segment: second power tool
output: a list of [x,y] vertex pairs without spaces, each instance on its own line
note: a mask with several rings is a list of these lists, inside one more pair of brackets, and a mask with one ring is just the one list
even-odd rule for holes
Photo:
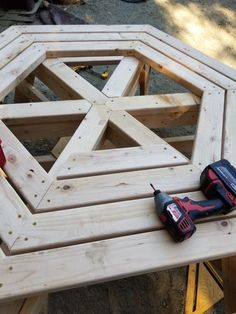
[[159,217],[175,241],[180,242],[191,237],[196,230],[194,222],[195,219],[207,217],[207,216],[220,213],[226,214],[231,211],[236,204],[236,170],[228,161],[223,159],[212,164],[206,167],[203,171],[200,178],[200,185],[203,192],[208,199],[203,201],[194,201],[186,197],[182,199],[176,197],[172,197],[165,193],[155,189],[151,183],[151,185],[154,190],[154,196],[157,213]]

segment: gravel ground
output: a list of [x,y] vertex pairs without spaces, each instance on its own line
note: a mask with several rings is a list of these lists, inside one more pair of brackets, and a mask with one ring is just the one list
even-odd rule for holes
[[[143,3],[133,4],[117,0],[86,0],[86,4],[82,6],[67,6],[68,11],[92,24],[150,24],[173,35],[204,52],[236,68],[236,43],[235,39],[236,27],[236,1],[225,0],[221,1],[207,0],[209,1],[151,0]],[[90,314],[94,313],[99,314],[134,314],[183,313],[186,282],[187,269],[185,267],[176,269],[140,276],[73,290],[51,294],[49,304],[49,314]],[[182,92],[183,88],[163,76],[153,72],[150,93]],[[206,313],[224,313],[222,301]],[[6,28],[7,24],[0,24],[0,30]],[[177,130],[176,133],[182,132],[186,133],[186,130]],[[194,129],[187,129],[188,133]]]

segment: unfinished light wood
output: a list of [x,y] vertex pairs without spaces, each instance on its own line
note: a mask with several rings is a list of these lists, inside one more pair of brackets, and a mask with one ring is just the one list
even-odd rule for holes
[[108,119],[111,112],[105,108],[93,107],[86,116],[86,119],[83,120],[79,127],[74,134],[67,144],[65,148],[62,152],[50,171],[50,175],[56,176],[58,172],[61,168],[64,163],[71,154],[78,152],[83,152],[95,150],[101,143],[108,123]]
[[148,93],[149,88],[150,80],[151,67],[147,65],[144,65],[142,71],[140,75],[139,83],[140,85],[140,95],[147,95]]
[[123,56],[109,56],[105,57],[70,57],[60,58],[61,61],[66,64],[70,66],[76,66],[80,65],[87,66],[94,65],[92,66],[105,65],[111,65],[118,64],[123,58]]
[[8,162],[6,164],[4,168],[8,175],[9,179],[13,182],[15,186],[26,199],[32,206],[37,206],[39,201],[43,196],[52,182],[50,177],[26,149],[17,139],[4,124],[1,120],[0,125],[1,138],[3,141],[3,146],[6,157]]
[[211,91],[204,93],[203,97],[200,111],[197,131],[192,160],[194,164],[198,164],[201,168],[205,168],[209,164],[220,159],[221,157],[222,133],[223,124],[224,102],[224,93],[220,91]]
[[67,207],[72,208],[78,206],[106,203],[114,201],[122,201],[128,199],[136,199],[142,197],[147,197],[152,195],[152,191],[150,189],[150,182],[152,182],[156,185],[158,184],[159,188],[168,192],[168,193],[181,192],[185,190],[195,190],[199,188],[199,182],[200,170],[192,165],[186,165],[167,168],[161,168],[144,170],[140,170],[132,172],[127,172],[82,178],[61,180],[53,182],[41,202],[37,207],[37,210],[43,211],[53,209],[58,209]]
[[227,90],[226,97],[226,105],[224,127],[223,140],[224,138],[223,145],[224,143],[223,156],[225,158],[231,160],[232,164],[236,167],[236,162],[235,158],[236,154],[236,142],[234,134],[235,134],[234,130],[235,126],[236,112],[236,90],[228,91]]
[[[209,217],[198,224],[196,236],[180,244],[174,244],[156,215],[150,183],[168,193],[202,199],[203,195],[199,191],[199,177],[203,166],[224,156],[233,162],[234,156],[234,115],[236,76],[235,71],[149,26],[137,25],[119,26],[87,25],[53,26],[26,26],[12,27],[1,35],[0,49],[0,100],[16,89],[16,99],[24,103],[2,105],[0,109],[0,132],[7,161],[4,170],[9,178],[0,177],[0,187],[3,196],[0,211],[0,233],[2,244],[0,251],[0,301],[8,300],[29,295],[94,283],[181,265],[209,258],[218,258],[235,254],[235,215]],[[84,65],[103,65],[117,64],[115,71],[101,91],[72,70],[71,66]],[[186,93],[158,95],[147,95],[150,68],[163,74],[191,91]],[[51,155],[32,156],[18,140],[43,138],[58,141]],[[197,124],[196,134],[162,138],[148,128],[167,128]],[[49,101],[38,89],[36,76],[62,100]],[[142,95],[136,97],[138,89]]]
[[36,71],[36,75],[40,73],[39,77],[43,82],[45,76],[48,76],[47,85],[52,87],[53,91],[64,99],[73,99],[84,98],[94,103],[100,103],[100,102],[104,103],[106,97],[82,77],[59,60],[57,59],[49,59],[44,62],[41,66],[41,73],[40,69]]
[[[17,87],[16,92],[17,96],[15,101],[18,102],[31,102],[29,101],[36,102],[40,101],[43,102],[47,102],[48,100],[48,98],[41,92],[35,87],[26,81],[24,81]],[[21,100],[19,101],[18,99],[20,98]]]
[[225,304],[224,302],[225,312],[226,314],[235,313],[236,309],[236,304],[235,300],[236,296],[236,291],[235,276],[232,275],[235,273],[236,267],[236,258],[234,255],[233,257],[229,257],[222,259],[222,263],[223,281],[224,292],[225,296],[224,298]]
[[46,57],[46,53],[44,49],[39,45],[33,44],[29,48],[25,50],[14,59],[13,62],[9,62],[1,71],[0,97],[0,101],[2,99],[15,87],[35,69]]
[[105,86],[102,91],[106,96],[111,97],[116,97],[125,96],[129,95],[131,89],[136,83],[142,70],[143,65],[140,61],[135,58],[130,57],[126,57],[121,60],[121,61],[117,67],[112,74],[110,78]]
[[[227,220],[231,227],[231,235],[228,234],[228,227],[219,227],[221,222],[211,222],[198,225],[198,234],[190,240],[178,245],[174,244],[170,239],[169,234],[164,230],[157,231],[121,237],[89,243],[42,251],[39,253],[31,253],[15,256],[1,257],[2,261],[0,265],[2,287],[1,288],[1,295],[3,299],[9,300],[15,297],[21,297],[25,295],[38,294],[47,291],[55,291],[60,284],[61,289],[66,289],[111,280],[117,279],[134,274],[140,274],[187,264],[192,262],[212,259],[224,256],[235,254],[235,245],[236,243],[234,235],[236,222],[236,218]],[[4,270],[10,267],[12,267],[12,271],[11,275]],[[51,272],[45,272],[44,264]],[[228,244],[220,247],[219,243]],[[31,284],[27,284],[29,276]],[[48,286],[45,289],[45,280]]]
[[105,150],[92,152],[88,153],[72,154],[68,159],[65,166],[62,167],[58,174],[57,178],[62,179],[76,177],[89,176],[98,174],[119,172],[140,169],[159,167],[177,164],[187,163],[188,159],[180,155],[175,155],[176,152],[171,146],[161,145],[147,146],[143,146],[131,148],[111,150]]

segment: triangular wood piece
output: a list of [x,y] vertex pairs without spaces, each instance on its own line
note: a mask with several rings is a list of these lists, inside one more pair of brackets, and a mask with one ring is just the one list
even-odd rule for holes
[[193,264],[189,265],[188,274],[187,291],[185,307],[185,314],[203,314],[215,305],[219,301],[223,298],[223,292],[221,288],[209,271],[207,267],[202,263],[198,264]]

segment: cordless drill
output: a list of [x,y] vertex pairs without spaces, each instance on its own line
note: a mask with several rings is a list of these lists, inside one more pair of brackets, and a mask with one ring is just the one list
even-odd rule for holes
[[154,197],[157,214],[175,241],[180,242],[190,237],[197,230],[193,220],[206,217],[210,215],[221,213],[226,214],[233,210],[233,208],[236,204],[236,170],[227,160],[223,159],[206,167],[201,174],[200,179],[200,183],[201,189],[205,195],[205,196],[210,199],[201,201],[195,201],[185,197],[181,199],[177,197],[172,197],[165,193],[155,189],[151,183],[151,185],[154,190]]

